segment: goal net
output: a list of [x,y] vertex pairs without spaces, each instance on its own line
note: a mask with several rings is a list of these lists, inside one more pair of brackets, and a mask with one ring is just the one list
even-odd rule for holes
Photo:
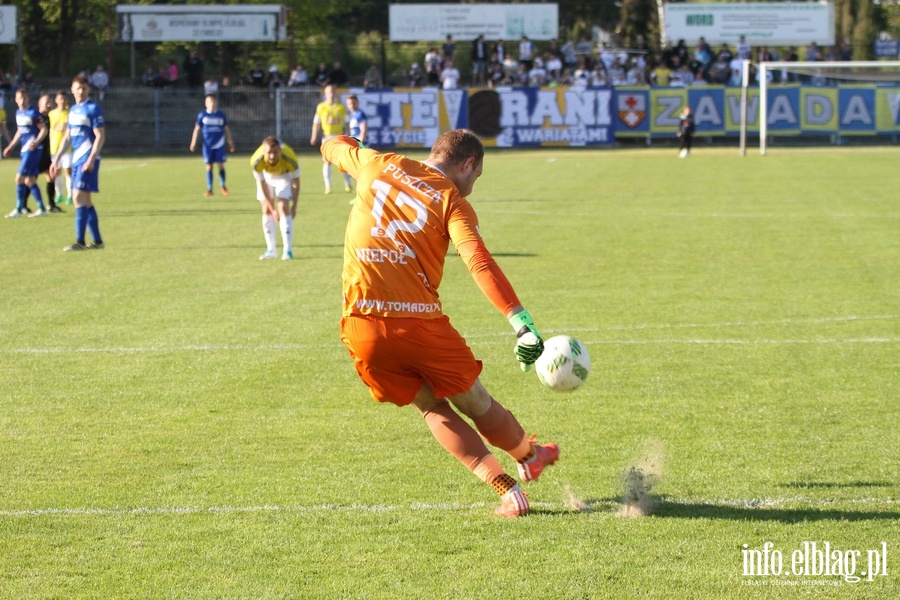
[[741,138],[758,130],[760,153],[765,155],[770,144],[798,145],[847,144],[896,144],[900,138],[900,61],[850,61],[846,62],[762,62],[756,65],[756,78],[745,77],[743,95],[747,100],[747,108],[741,118]]

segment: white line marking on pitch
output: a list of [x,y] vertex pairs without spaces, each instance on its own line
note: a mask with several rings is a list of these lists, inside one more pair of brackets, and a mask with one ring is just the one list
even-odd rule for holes
[[[257,345],[231,344],[192,344],[177,346],[51,348],[16,348],[0,349],[0,354],[53,354],[76,353],[154,353],[242,351],[300,350],[337,348],[341,345],[336,342],[325,344],[279,344]],[[639,324],[621,326],[556,329],[544,330],[545,334],[576,334],[663,329],[669,330],[682,329],[749,327],[768,325],[796,325],[881,320],[899,320],[900,315],[883,315],[861,316],[852,316],[723,322],[713,323]],[[766,339],[759,340],[745,339],[683,339],[581,340],[587,344],[628,345],[642,344],[755,345],[782,344],[891,344],[900,342],[900,338],[890,337],[862,337],[858,338]],[[463,335],[468,339],[508,339],[508,333],[498,331],[490,333],[467,333]]]
[[[261,505],[253,506],[227,506],[193,507],[187,506],[118,508],[54,508],[7,510],[0,510],[0,517],[85,516],[168,515],[175,516],[189,514],[274,513],[375,513],[409,511],[456,511],[478,509],[495,506],[489,503],[413,503],[404,505],[325,504],[304,506]],[[868,498],[811,500],[803,497],[774,499],[715,500],[679,499],[662,497],[658,500],[664,505],[721,506],[762,510],[797,505],[797,508],[816,508],[837,505],[891,505],[900,503],[896,498]],[[569,504],[548,502],[532,502],[533,507],[552,509],[570,509]],[[616,507],[619,503],[611,500],[587,501],[587,507]]]

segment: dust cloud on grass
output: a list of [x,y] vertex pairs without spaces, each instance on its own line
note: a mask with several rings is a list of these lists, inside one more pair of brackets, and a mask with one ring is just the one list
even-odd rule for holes
[[652,514],[655,502],[652,492],[659,481],[662,469],[663,455],[661,445],[657,443],[651,443],[640,458],[625,470],[623,477],[623,485],[622,506],[616,514],[621,517],[628,518],[637,518]]

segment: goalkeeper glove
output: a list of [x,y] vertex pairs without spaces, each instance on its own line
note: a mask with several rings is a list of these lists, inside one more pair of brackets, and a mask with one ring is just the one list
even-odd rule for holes
[[543,352],[544,347],[542,339],[536,329],[531,316],[527,311],[523,310],[509,317],[508,321],[516,332],[517,338],[517,343],[514,350],[516,356],[520,364],[520,368],[524,371],[528,371],[530,367],[540,356]]

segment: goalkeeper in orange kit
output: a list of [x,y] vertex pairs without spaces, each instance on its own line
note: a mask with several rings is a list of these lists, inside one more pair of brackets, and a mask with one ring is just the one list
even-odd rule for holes
[[[512,286],[484,245],[474,210],[466,199],[483,170],[484,148],[476,136],[465,130],[453,130],[440,135],[425,162],[367,148],[354,138],[339,136],[326,140],[320,149],[324,158],[357,180],[357,197],[346,228],[342,279],[344,303],[340,334],[353,359],[359,375],[376,401],[417,407],[437,441],[502,497],[496,513],[505,517],[520,517],[530,512],[528,500],[515,479],[507,474],[483,441],[507,452],[516,460],[521,480],[533,481],[560,456],[557,444],[540,445],[527,436],[515,416],[492,397],[478,379],[483,366],[443,313],[438,293],[449,243],[453,243],[482,292],[509,321],[517,335],[516,357],[525,370],[540,356],[544,345],[528,312],[524,310]],[[459,413],[472,420],[473,427]]]

